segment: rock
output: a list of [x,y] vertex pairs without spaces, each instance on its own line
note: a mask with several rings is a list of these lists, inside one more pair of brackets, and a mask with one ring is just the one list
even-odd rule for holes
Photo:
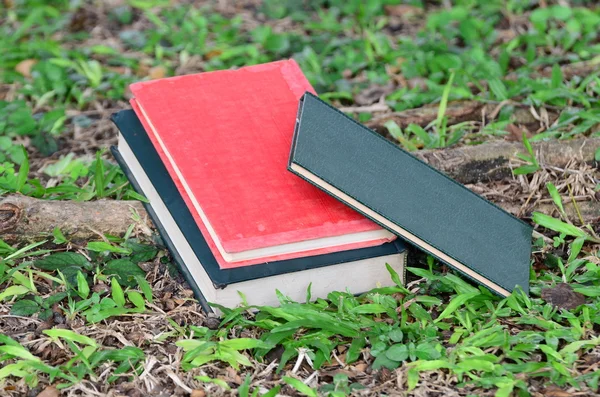
[[212,330],[214,330],[218,329],[221,322],[218,318],[214,317],[207,317],[204,322],[204,325],[208,328]]

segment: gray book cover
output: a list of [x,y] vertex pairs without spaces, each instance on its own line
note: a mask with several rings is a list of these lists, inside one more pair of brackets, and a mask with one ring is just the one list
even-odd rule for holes
[[499,295],[508,296],[517,285],[529,293],[529,283],[532,227],[448,177],[354,120],[310,93],[306,93],[299,104],[298,115],[288,168],[292,172],[347,204],[384,227]]

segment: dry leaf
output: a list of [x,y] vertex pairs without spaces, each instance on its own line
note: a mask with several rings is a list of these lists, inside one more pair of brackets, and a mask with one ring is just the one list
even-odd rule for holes
[[503,43],[509,42],[509,41],[514,39],[514,38],[518,36],[516,31],[512,29],[501,29],[495,31],[496,38],[496,42]]
[[190,395],[190,397],[204,397],[206,396],[206,392],[202,390],[197,389],[193,389]]
[[136,73],[136,75],[141,77],[146,76],[149,74],[150,67],[147,64],[143,63],[139,63],[135,73]]
[[126,75],[130,74],[130,68],[123,66],[108,66],[107,69],[121,75]]
[[160,79],[165,77],[167,72],[166,68],[164,66],[160,65],[151,68],[148,73],[148,76],[152,79]]
[[540,114],[541,120],[546,128],[548,128],[550,124],[549,115],[549,114],[545,107],[541,107],[540,110]]
[[193,298],[194,294],[195,293],[191,290],[189,289],[185,289],[181,291],[181,294],[189,298]]
[[507,125],[505,129],[508,133],[504,138],[506,141],[517,142],[522,142],[522,137],[524,131],[525,133],[528,139],[529,138],[533,135],[530,131],[523,127],[520,127],[512,123]]
[[407,85],[410,89],[414,89],[427,90],[427,79],[420,77],[416,77],[407,80]]
[[384,383],[391,379],[392,377],[392,373],[388,368],[384,367],[382,367],[377,371],[375,375],[375,379],[380,383]]
[[555,386],[551,386],[543,390],[543,395],[546,397],[570,397],[574,395],[575,394],[570,393],[559,388]]
[[394,91],[395,87],[391,84],[384,86],[374,85],[363,90],[355,96],[355,102],[359,105],[363,106],[370,105],[380,100],[381,97],[385,96]]
[[169,311],[171,311],[175,309],[175,304],[174,300],[170,299],[164,301],[165,305],[165,308]]
[[574,309],[585,303],[585,296],[582,294],[574,291],[570,285],[565,283],[559,283],[554,287],[542,289],[541,295],[544,300],[559,308],[570,310]]
[[234,383],[238,385],[242,384],[242,380],[240,376],[237,372],[236,370],[231,367],[228,367],[226,371],[226,377],[225,379],[226,381]]
[[407,17],[420,15],[424,13],[424,10],[420,7],[402,4],[398,5],[391,5],[385,6],[385,13],[389,16]]
[[208,60],[210,60],[210,59],[221,55],[222,54],[222,50],[218,49],[214,49],[204,54],[204,58]]
[[321,371],[320,375],[323,376],[335,377],[338,374],[343,374],[347,376],[347,377],[351,379],[355,377],[356,373],[352,371],[349,370],[339,369],[340,368],[328,371]]
[[31,70],[32,68],[38,61],[34,59],[27,59],[18,63],[15,68],[16,71],[25,77],[31,77]]
[[58,390],[53,386],[47,386],[42,392],[37,395],[37,397],[59,397],[60,395]]
[[364,373],[367,370],[368,366],[366,363],[359,363],[353,367],[355,371]]
[[69,32],[74,32],[89,31],[97,25],[98,21],[98,15],[91,9],[84,7],[79,7],[72,15],[68,26]]

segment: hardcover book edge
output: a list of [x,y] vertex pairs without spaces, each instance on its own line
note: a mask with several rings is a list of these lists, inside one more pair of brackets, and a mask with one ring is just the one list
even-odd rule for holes
[[[340,190],[324,179],[311,172],[294,159],[294,155],[301,122],[305,98],[310,96],[346,117],[349,117],[337,109],[308,92],[300,99],[288,165],[288,170],[298,176],[348,205],[370,219],[420,248],[468,277],[479,284],[483,285],[501,296],[508,296],[512,293],[507,289],[477,271],[455,259],[396,224],[390,221],[380,214],[364,205],[354,198]],[[500,210],[506,215],[518,221],[532,230],[532,227],[520,219],[515,217],[501,208],[477,195],[428,164],[424,163],[428,167],[454,182],[473,195]],[[351,119],[365,130],[383,140],[388,144],[393,145],[375,132]],[[528,294],[528,286],[521,286],[526,289]]]
[[[155,225],[158,232],[166,247],[171,254],[174,262],[184,278],[194,293],[204,311],[210,313],[214,312],[184,262],[179,254],[165,229],[150,204],[146,202],[142,202],[145,209]],[[113,156],[125,174],[128,180],[136,192],[141,192],[141,189],[137,183],[136,179],[131,174],[117,147],[112,145],[110,149]]]

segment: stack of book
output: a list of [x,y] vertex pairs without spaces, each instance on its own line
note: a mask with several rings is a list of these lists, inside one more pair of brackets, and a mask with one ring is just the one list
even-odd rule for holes
[[305,92],[315,92],[296,63],[290,60],[232,70],[203,73],[132,84],[132,109],[113,114],[113,120],[120,132],[118,144],[113,153],[136,190],[150,200],[146,208],[184,276],[206,309],[210,302],[230,307],[241,303],[241,292],[252,305],[274,305],[278,303],[276,290],[296,301],[304,301],[310,285],[311,296],[325,298],[330,291],[347,289],[354,293],[367,291],[379,285],[393,285],[387,265],[404,278],[405,246],[394,234],[288,171],[287,167],[299,102]]
[[277,305],[276,289],[293,300],[304,301],[310,284],[312,298],[325,298],[332,290],[347,290],[356,293],[394,284],[389,273],[397,273],[404,280],[406,253],[405,241],[419,248],[500,296],[508,296],[518,285],[528,294],[532,227],[526,224],[434,169],[318,98],[297,64],[292,59],[238,69],[188,75],[132,84],[132,110],[123,110],[112,117],[120,131],[118,147],[112,150],[134,187],[150,200],[146,207],[183,274],[207,309],[207,301],[230,307],[239,304],[241,292],[251,305]]

